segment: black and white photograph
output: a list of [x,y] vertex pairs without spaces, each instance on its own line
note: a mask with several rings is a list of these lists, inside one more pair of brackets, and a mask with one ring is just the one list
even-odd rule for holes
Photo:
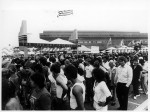
[[1,37],[0,43],[1,49],[1,62],[2,66],[1,71],[1,111],[7,110],[30,111],[36,110],[37,111],[90,111],[148,111],[148,30],[148,0],[0,0],[0,25],[1,29],[0,33]]

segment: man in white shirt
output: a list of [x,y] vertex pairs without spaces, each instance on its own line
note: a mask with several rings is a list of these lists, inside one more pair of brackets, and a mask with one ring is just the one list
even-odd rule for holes
[[108,57],[106,56],[104,57],[103,58],[103,68],[104,66],[107,70],[111,67],[109,67]]
[[118,59],[118,63],[119,61],[120,67],[119,65],[116,71],[115,82],[116,84],[117,82],[117,86],[116,91],[118,99],[120,106],[118,109],[119,110],[127,110],[128,104],[128,98],[129,88],[132,81],[133,73],[133,72],[132,68],[128,65],[126,63],[126,58],[124,56],[120,56]]

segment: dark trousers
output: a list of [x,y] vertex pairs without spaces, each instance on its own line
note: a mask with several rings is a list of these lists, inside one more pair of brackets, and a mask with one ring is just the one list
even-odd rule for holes
[[133,87],[133,92],[134,96],[138,95],[139,93],[139,81],[137,81],[139,80],[135,81],[132,83]]
[[90,78],[86,78],[86,97],[88,101],[92,100],[93,98],[93,87],[94,81],[92,77]]
[[120,106],[120,110],[127,110],[128,104],[128,99],[129,87],[126,87],[126,83],[119,83],[121,82],[117,83],[117,86],[116,91],[118,99]]

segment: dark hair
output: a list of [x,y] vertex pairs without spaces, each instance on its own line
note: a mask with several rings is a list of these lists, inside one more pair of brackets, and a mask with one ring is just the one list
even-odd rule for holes
[[78,61],[80,63],[84,62],[83,61],[82,58],[79,58]]
[[84,73],[83,69],[79,67],[78,68],[78,74],[80,74],[82,76]]
[[62,65],[58,62],[54,62],[56,63],[52,64],[51,69],[50,67],[51,72],[58,73],[60,73],[60,67]]
[[136,56],[138,55],[134,56],[133,61],[138,61],[138,56]]
[[144,63],[144,59],[140,59],[139,62],[139,63],[143,66],[145,62]]
[[40,57],[39,61],[43,64],[42,65],[46,66],[47,61],[45,57]]
[[79,63],[77,62],[79,61],[75,60],[71,63],[77,68],[78,68]]
[[41,73],[43,72],[43,69],[41,64],[36,64],[34,67],[34,71],[37,70]]
[[101,58],[100,56],[96,58],[98,59],[100,66],[102,63],[102,57]]
[[91,63],[91,59],[89,58],[87,58],[86,61],[90,63]]
[[126,64],[127,60],[124,56],[120,56],[119,55],[118,62],[120,61],[124,61]]
[[73,65],[69,64],[71,65],[66,66],[64,70],[65,71],[65,75],[66,75],[68,79],[76,79],[77,77],[77,68]]
[[106,59],[108,62],[109,57],[106,55],[102,57],[104,58],[102,59]]
[[49,62],[47,62],[46,65],[48,67],[52,64]]
[[93,72],[92,73],[94,77],[97,82],[100,82],[105,80],[105,73],[102,69],[98,68],[93,69]]
[[98,68],[100,64],[98,60],[95,61],[93,66],[97,68]]
[[38,87],[42,89],[45,85],[45,79],[43,75],[37,72],[38,73],[34,73],[32,76],[31,74],[30,78],[33,82],[34,81],[35,84],[39,86]]
[[50,57],[49,60],[50,62],[55,63],[56,61],[57,60],[53,57]]

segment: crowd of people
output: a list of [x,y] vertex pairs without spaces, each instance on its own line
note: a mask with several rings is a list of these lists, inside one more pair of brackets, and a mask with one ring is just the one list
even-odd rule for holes
[[139,88],[143,89],[143,94],[147,95],[148,91],[148,53],[115,53],[111,54],[105,53],[102,54],[78,54],[80,55],[71,54],[49,55],[45,54],[37,56],[31,56],[26,59],[22,57],[17,58],[11,57],[2,57],[2,110],[86,110],[85,103],[89,102],[92,104],[93,110],[108,110],[108,105],[114,106],[118,101],[120,106],[116,110],[128,110],[128,100],[129,90],[131,86],[133,87],[132,91],[134,101],[140,95]]

